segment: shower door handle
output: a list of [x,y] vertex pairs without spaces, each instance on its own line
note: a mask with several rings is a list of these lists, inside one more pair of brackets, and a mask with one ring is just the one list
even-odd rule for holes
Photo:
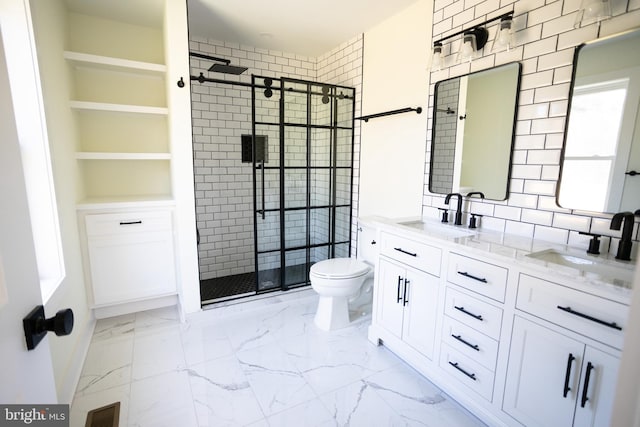
[[262,163],[255,166],[261,170],[261,182],[262,186],[261,197],[261,203],[262,209],[258,210],[257,211],[258,214],[261,214],[261,217],[264,221],[265,217],[265,184],[264,163]]

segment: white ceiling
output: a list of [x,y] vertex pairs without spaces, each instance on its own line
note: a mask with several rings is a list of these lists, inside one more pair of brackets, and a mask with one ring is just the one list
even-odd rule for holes
[[198,36],[223,41],[228,41],[251,46],[315,57],[327,52],[409,6],[418,0],[325,0],[319,1],[303,0],[187,0],[190,36]]

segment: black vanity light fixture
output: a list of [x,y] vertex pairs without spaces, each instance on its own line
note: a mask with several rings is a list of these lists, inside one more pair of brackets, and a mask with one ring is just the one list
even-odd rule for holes
[[485,26],[490,23],[495,21],[500,20],[500,27],[494,43],[493,49],[496,49],[496,43],[500,44],[508,44],[509,48],[513,47],[512,32],[512,23],[513,11],[511,11],[488,20],[474,26],[449,35],[434,42],[433,47],[432,70],[437,70],[441,68],[444,62],[443,51],[443,42],[458,36],[462,35],[462,41],[456,58],[456,62],[468,62],[475,58],[477,54],[486,44],[488,40],[489,34]]

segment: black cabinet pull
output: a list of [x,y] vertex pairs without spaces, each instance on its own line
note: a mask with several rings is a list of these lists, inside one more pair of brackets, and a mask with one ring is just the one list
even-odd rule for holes
[[480,351],[479,346],[475,344],[472,344],[467,341],[460,336],[462,335],[457,335],[451,334],[452,337],[466,345],[473,349],[477,351]]
[[415,257],[417,257],[417,254],[415,253],[410,252],[406,251],[401,248],[394,248],[394,250],[398,251],[405,254]]
[[400,290],[402,281],[403,280],[401,276],[398,276],[397,291],[397,301],[395,302],[399,303],[401,300]]
[[587,395],[588,391],[591,373],[591,372],[594,368],[594,365],[590,362],[588,362],[585,375],[585,379],[582,393],[581,402],[581,407],[584,408],[586,403],[589,399]]
[[481,278],[470,274],[466,272],[457,271],[457,273],[461,275],[472,279],[483,283],[487,283],[487,281],[485,278]]
[[570,376],[571,372],[571,368],[573,361],[575,358],[571,352],[568,357],[567,364],[565,379],[564,384],[563,397],[566,398],[568,393],[571,389],[569,386]]
[[476,378],[474,373],[470,373],[463,369],[464,368],[459,367],[457,362],[453,362],[449,361],[448,363],[455,368],[473,380],[476,381]]
[[122,221],[118,224],[123,225],[127,225],[142,224],[142,221],[140,220],[136,221],[131,221],[125,222],[127,221]]
[[640,172],[638,172],[634,170],[626,172],[625,171],[625,175],[636,176],[636,175],[640,175]]
[[407,295],[407,291],[410,281],[405,278],[404,281],[403,300],[403,306],[406,306],[409,300],[408,301]]
[[578,312],[574,310],[569,307],[563,307],[558,305],[557,308],[561,310],[569,313],[586,319],[617,330],[622,330],[622,327],[618,325],[614,322],[607,322],[602,320],[583,313]]
[[454,306],[454,308],[478,320],[483,321],[483,317],[481,315],[477,315],[470,312],[464,309],[464,307]]

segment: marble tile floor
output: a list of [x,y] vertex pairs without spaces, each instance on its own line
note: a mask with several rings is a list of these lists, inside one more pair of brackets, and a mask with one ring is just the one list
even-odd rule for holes
[[312,322],[318,300],[313,291],[301,291],[287,299],[271,298],[204,311],[190,317],[182,324],[175,307],[148,311],[98,321],[71,409],[71,427],[85,426],[87,410],[121,401],[120,426],[184,427],[197,426],[367,426],[479,426],[483,424],[385,348],[371,344],[365,337],[371,315],[353,312],[352,316],[357,318],[350,327],[329,333],[318,330]]

